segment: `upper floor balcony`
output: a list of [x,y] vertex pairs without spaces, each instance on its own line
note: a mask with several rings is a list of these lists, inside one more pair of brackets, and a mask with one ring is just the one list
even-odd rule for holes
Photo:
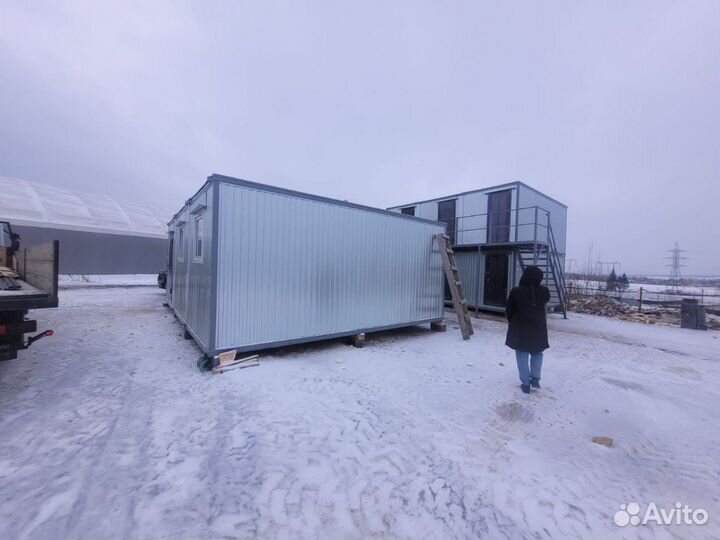
[[526,207],[459,216],[439,216],[439,221],[446,223],[447,231],[453,245],[460,246],[481,246],[485,245],[500,246],[509,246],[527,244],[539,244],[550,245],[552,241],[552,231],[549,211],[539,206],[528,206]]

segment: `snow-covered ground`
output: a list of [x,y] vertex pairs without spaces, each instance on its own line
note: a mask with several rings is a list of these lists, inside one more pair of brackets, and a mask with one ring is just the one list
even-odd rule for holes
[[59,275],[59,287],[62,289],[100,287],[114,287],[123,286],[128,287],[157,285],[157,274],[126,274],[104,275]]
[[[261,354],[261,366],[216,376],[199,372],[194,364],[200,353],[162,304],[163,291],[153,287],[63,290],[60,309],[37,312],[40,329],[53,328],[56,334],[37,343],[18,360],[0,363],[0,539],[125,539],[294,538],[323,539],[412,538],[435,539],[470,538],[718,538],[720,534],[720,428],[720,334],[634,324],[585,315],[551,321],[551,347],[546,356],[542,390],[526,396],[519,391],[513,354],[503,346],[505,326],[501,320],[476,319],[476,336],[464,343],[452,324],[445,334],[418,328],[372,336],[363,350],[334,341]],[[670,509],[677,501],[710,512],[707,525],[616,527],[612,515],[630,501]],[[611,449],[590,442],[598,434],[616,439]]]

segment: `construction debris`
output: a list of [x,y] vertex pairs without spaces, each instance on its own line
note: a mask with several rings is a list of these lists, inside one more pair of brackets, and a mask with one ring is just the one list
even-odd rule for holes
[[18,290],[22,288],[18,281],[16,281],[19,276],[15,271],[5,266],[0,266],[0,290]]
[[236,369],[242,369],[248,367],[254,367],[259,365],[259,357],[257,354],[239,359],[236,359],[237,353],[235,350],[222,353],[214,357],[202,356],[198,359],[197,364],[198,369],[202,372],[210,372],[214,374],[219,374]]
[[15,278],[19,278],[19,277],[18,273],[14,270],[8,267],[4,266],[0,266],[0,276],[4,277]]
[[219,374],[236,369],[243,369],[249,367],[254,367],[259,365],[259,357],[256,353],[255,355],[250,356],[235,360],[236,359],[231,359],[229,355],[226,355],[225,358],[219,358],[220,362],[218,365],[212,368],[212,374]]
[[227,365],[232,363],[236,360],[237,354],[237,350],[226,351],[218,354],[217,359],[219,365]]
[[[656,324],[672,326],[680,326],[680,310],[672,307],[658,306],[646,306],[641,313],[637,308],[605,295],[598,294],[593,296],[573,298],[569,303],[569,310],[578,313],[584,313],[614,318],[622,320],[647,324]],[[720,330],[720,316],[714,315],[710,309],[707,313],[705,323],[708,330]]]
[[591,297],[576,298],[570,301],[570,310],[576,312],[616,318],[623,320],[638,322],[649,324],[656,324],[663,314],[655,310],[651,311],[641,312],[629,305],[625,304],[605,295],[596,295]]
[[712,314],[708,314],[707,317],[706,321],[706,325],[709,330],[720,330],[720,316]]

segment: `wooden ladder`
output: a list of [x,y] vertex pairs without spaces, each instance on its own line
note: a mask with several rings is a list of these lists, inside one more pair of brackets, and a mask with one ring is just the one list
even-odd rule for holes
[[451,294],[454,308],[456,312],[463,339],[467,341],[474,332],[471,321],[467,303],[464,294],[456,263],[454,250],[449,245],[450,237],[445,234],[437,234],[436,238],[442,258],[445,273]]

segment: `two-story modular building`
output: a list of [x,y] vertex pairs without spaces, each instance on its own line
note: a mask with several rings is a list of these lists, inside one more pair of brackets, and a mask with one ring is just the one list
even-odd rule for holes
[[565,260],[567,217],[567,206],[521,182],[505,184],[388,208],[389,210],[445,223],[448,235],[453,243],[458,267],[468,303],[472,307],[498,311],[503,309],[510,289],[518,284],[523,268],[534,263],[545,271],[545,283],[550,290],[552,307],[565,312],[567,300],[563,269]]

